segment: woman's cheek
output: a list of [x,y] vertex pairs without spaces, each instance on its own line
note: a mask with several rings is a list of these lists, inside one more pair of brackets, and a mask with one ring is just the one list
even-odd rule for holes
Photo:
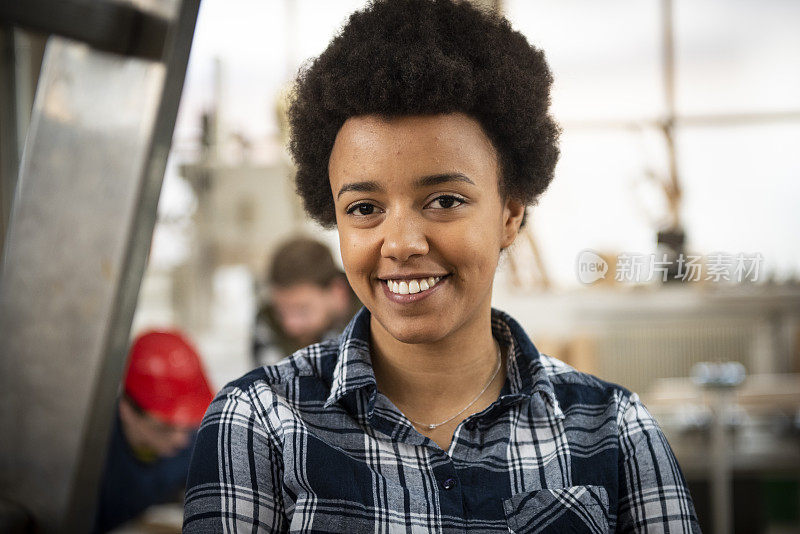
[[[340,250],[343,266],[349,280],[357,269],[357,264],[355,256],[357,249],[349,235],[346,231],[342,231],[342,227],[339,225]],[[353,280],[350,281],[352,285]]]
[[481,268],[491,265],[496,259],[495,248],[499,249],[497,232],[483,220],[479,221],[473,220],[459,228],[453,228],[444,238],[443,242],[448,244],[448,249],[461,260],[459,264],[470,265]]
[[350,282],[357,282],[357,279],[370,274],[374,268],[375,263],[375,259],[371,257],[373,247],[365,239],[366,236],[360,236],[351,231],[340,232],[340,238],[342,258],[343,264],[347,273],[355,279]]

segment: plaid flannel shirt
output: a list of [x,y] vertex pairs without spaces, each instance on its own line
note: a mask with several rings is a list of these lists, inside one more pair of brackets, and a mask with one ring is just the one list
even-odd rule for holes
[[634,393],[575,370],[556,359],[539,353],[519,324],[503,312],[492,310],[492,334],[508,350],[507,378],[498,399],[486,409],[468,416],[457,426],[448,452],[414,429],[410,421],[377,389],[369,352],[369,312],[364,308],[354,317],[339,339],[312,345],[271,366],[262,367],[227,385],[210,405],[200,429],[190,469],[185,504],[184,532],[441,532],[700,532],[692,501],[677,462],[660,428]]

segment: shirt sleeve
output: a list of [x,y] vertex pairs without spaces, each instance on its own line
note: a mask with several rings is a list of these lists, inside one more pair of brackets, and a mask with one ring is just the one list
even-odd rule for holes
[[623,395],[618,414],[620,448],[619,471],[619,498],[617,524],[617,532],[644,532],[701,533],[693,503],[683,475],[671,448],[656,421],[641,402],[637,394]]
[[238,387],[226,386],[213,400],[201,424],[189,469],[185,502],[183,533],[254,532],[276,533],[288,531],[289,522],[285,514],[282,495],[283,463],[278,441],[269,431],[263,419],[259,414],[249,396]]

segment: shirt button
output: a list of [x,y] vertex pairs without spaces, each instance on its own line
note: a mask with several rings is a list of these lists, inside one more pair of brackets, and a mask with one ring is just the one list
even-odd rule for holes
[[456,480],[453,478],[448,478],[442,482],[442,486],[445,490],[449,490],[450,489],[456,485]]

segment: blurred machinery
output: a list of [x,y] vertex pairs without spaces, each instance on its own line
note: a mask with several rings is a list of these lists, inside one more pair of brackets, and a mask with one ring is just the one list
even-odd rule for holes
[[[704,532],[763,532],[764,524],[781,519],[793,523],[786,532],[800,530],[800,517],[792,519],[790,511],[800,509],[800,288],[797,284],[717,285],[659,284],[635,287],[628,291],[601,286],[570,293],[540,293],[533,297],[516,292],[503,296],[503,308],[522,321],[538,349],[580,369],[638,392],[664,429],[689,483]],[[734,370],[719,375],[718,370]]]
[[[627,130],[643,135],[646,129],[653,129],[662,133],[667,166],[664,170],[651,168],[646,170],[633,185],[634,193],[638,194],[642,192],[638,187],[651,188],[662,202],[659,209],[648,209],[642,195],[637,200],[637,205],[644,211],[652,230],[659,258],[664,254],[669,262],[667,282],[685,281],[675,276],[678,266],[676,259],[686,252],[692,231],[683,219],[683,190],[675,140],[683,127],[726,127],[748,125],[763,125],[787,122],[800,124],[800,110],[791,109],[751,112],[700,114],[679,113],[676,103],[676,86],[675,0],[660,0],[661,52],[661,66],[664,101],[664,115],[655,119],[635,120],[598,120],[561,122],[561,126],[566,130],[611,129]],[[526,288],[548,287],[536,276],[527,285],[524,278],[515,275],[514,280],[521,280],[517,287]],[[530,268],[539,272],[538,261]],[[518,270],[529,267],[524,265],[513,269]]]
[[762,532],[766,527],[771,532],[800,532],[800,404],[800,373],[744,375],[743,366],[734,362],[697,364],[692,379],[662,379],[657,381],[647,397],[647,404],[662,426],[689,482],[701,522],[712,532]]
[[[201,151],[198,161],[181,166],[180,172],[191,187],[198,203],[193,218],[195,238],[188,260],[174,275],[174,283],[178,285],[179,298],[174,299],[183,323],[199,329],[208,328],[213,273],[224,265],[245,265],[256,280],[261,279],[267,252],[289,233],[296,231],[307,222],[293,183],[293,168],[288,158],[277,158],[270,164],[253,164],[243,150],[241,161],[234,163],[220,156],[219,103],[202,117]],[[221,75],[219,65],[216,70],[216,94],[220,95]],[[285,111],[278,105],[277,113],[280,123]]]

